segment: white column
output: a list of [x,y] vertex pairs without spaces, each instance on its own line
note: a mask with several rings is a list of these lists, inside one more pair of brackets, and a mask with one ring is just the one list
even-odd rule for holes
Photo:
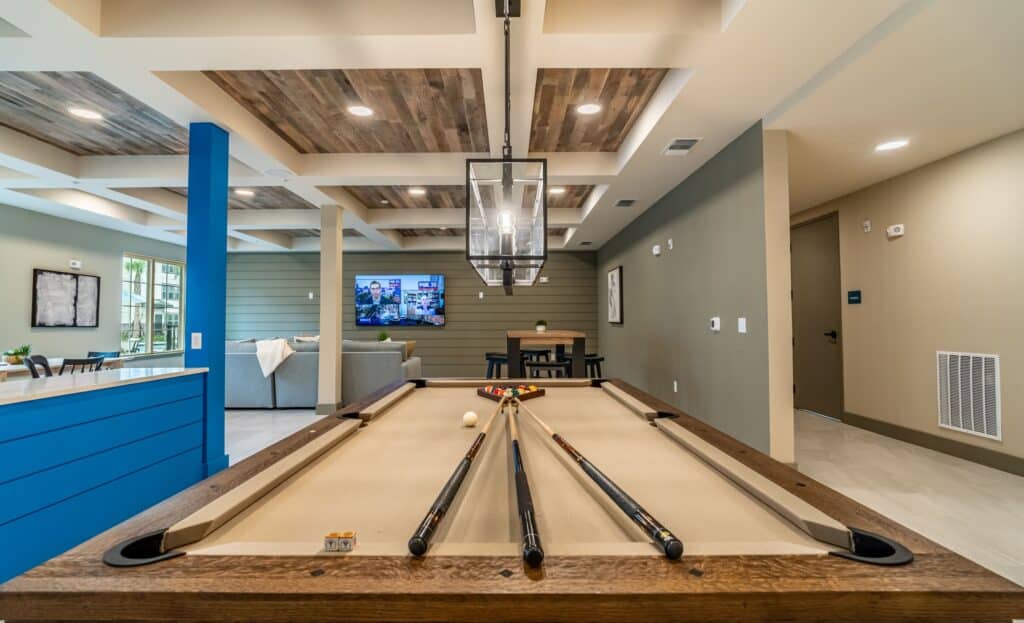
[[769,364],[769,411],[770,455],[779,461],[791,464],[795,462],[793,376],[791,271],[788,154],[788,133],[784,130],[768,130],[763,132],[763,147],[765,222]]
[[317,414],[331,414],[342,406],[342,279],[343,209],[335,205],[321,206],[320,269],[320,330]]

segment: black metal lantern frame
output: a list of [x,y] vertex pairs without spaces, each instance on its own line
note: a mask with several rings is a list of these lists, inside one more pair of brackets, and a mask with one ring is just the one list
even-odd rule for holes
[[504,158],[500,159],[469,159],[466,163],[466,257],[487,286],[504,286],[506,294],[512,294],[512,286],[529,286],[534,285],[548,257],[547,234],[547,160],[532,158],[519,159]]
[[466,164],[466,257],[487,286],[503,286],[506,294],[511,295],[513,286],[532,286],[537,280],[547,258],[547,159],[513,158],[510,137],[511,94],[510,89],[510,17],[520,15],[520,2],[512,0],[495,0],[496,14],[504,19],[505,71],[505,115],[504,142],[501,159],[467,159]]

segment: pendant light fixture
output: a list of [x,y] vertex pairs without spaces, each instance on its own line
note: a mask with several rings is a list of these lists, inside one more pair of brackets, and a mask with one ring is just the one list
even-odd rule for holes
[[506,295],[511,295],[515,286],[530,286],[535,283],[547,258],[547,159],[513,158],[510,137],[511,94],[510,89],[510,18],[519,16],[519,1],[496,0],[497,17],[504,19],[505,67],[505,117],[504,142],[501,159],[467,159],[466,164],[466,257],[487,286],[503,286]]

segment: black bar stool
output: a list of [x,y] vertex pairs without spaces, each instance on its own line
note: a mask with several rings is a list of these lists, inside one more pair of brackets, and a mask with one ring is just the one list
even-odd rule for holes
[[547,377],[551,379],[553,371],[556,378],[567,377],[570,375],[571,365],[571,361],[526,361],[525,365],[528,371],[528,376],[535,377],[539,377],[542,371],[547,371]]
[[100,356],[99,357],[77,358],[65,358],[62,362],[58,375],[63,375],[66,371],[73,375],[77,372],[89,372],[101,370],[104,361],[104,357]]
[[585,358],[585,363],[588,377],[593,378],[602,378],[602,371],[601,364],[605,359],[595,354],[588,354]]
[[502,366],[508,366],[509,360],[509,356],[503,352],[486,352],[483,357],[487,362],[487,378],[502,378]]

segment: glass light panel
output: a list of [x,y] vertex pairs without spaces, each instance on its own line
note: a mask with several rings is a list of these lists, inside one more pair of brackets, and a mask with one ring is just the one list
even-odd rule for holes
[[506,270],[511,271],[512,285],[527,286],[534,284],[547,257],[546,159],[524,160],[467,160],[467,258],[487,285],[497,286],[508,285],[504,277]]

